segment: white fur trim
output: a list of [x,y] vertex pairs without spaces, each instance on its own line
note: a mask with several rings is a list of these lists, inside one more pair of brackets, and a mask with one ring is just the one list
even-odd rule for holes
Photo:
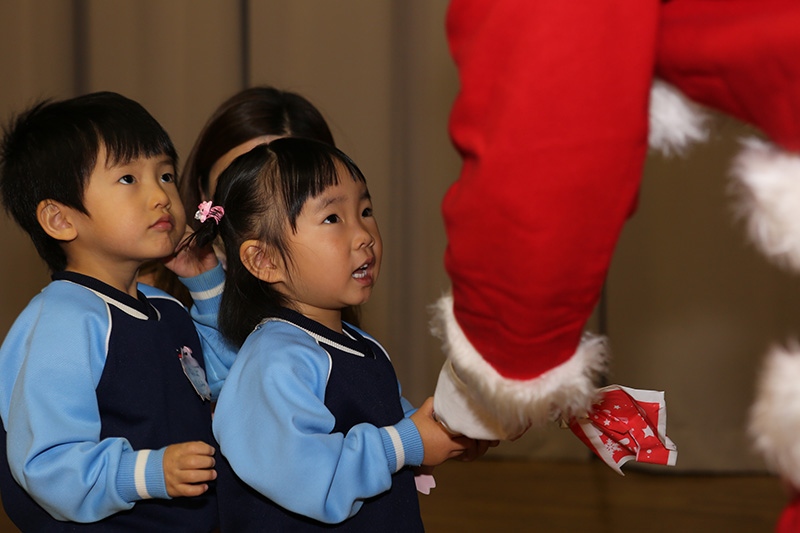
[[518,436],[530,427],[538,427],[561,416],[583,415],[589,408],[596,397],[596,378],[607,369],[607,348],[604,336],[585,335],[573,356],[563,364],[529,380],[519,380],[507,378],[498,373],[474,348],[464,334],[454,317],[452,296],[446,294],[433,305],[432,332],[443,340],[443,348],[448,360],[441,372],[434,398],[434,409],[438,418],[452,431],[476,438],[504,440]]
[[690,145],[697,142],[705,142],[708,137],[707,123],[710,116],[701,106],[688,99],[675,87],[661,80],[655,80],[651,88],[649,112],[649,137],[648,142],[650,147],[659,151],[666,156],[683,154]]
[[800,439],[800,346],[795,341],[786,347],[773,347],[765,359],[756,392],[756,400],[750,409],[748,431],[756,449],[775,472],[792,482],[793,486],[800,487],[800,447],[797,443]]
[[743,148],[734,161],[732,171],[735,181],[732,188],[737,197],[737,214],[746,219],[748,236],[762,253],[778,265],[800,272],[800,155],[784,151],[773,144],[754,138],[742,140]]
[[478,401],[470,394],[470,389],[457,375],[449,359],[441,368],[434,396],[434,412],[437,419],[452,433],[466,435],[473,439],[486,440],[502,440],[511,439],[527,430],[525,424],[517,424],[513,422],[504,424],[499,421]]

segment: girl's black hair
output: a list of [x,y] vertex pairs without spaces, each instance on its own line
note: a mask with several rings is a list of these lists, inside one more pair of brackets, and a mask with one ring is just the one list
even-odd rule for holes
[[[168,135],[158,122],[137,102],[112,92],[97,92],[62,101],[44,100],[15,117],[4,128],[0,157],[0,190],[5,209],[30,236],[37,250],[52,271],[64,270],[67,259],[59,242],[47,235],[38,222],[36,211],[40,201],[52,199],[86,214],[83,201],[86,184],[97,163],[110,165],[123,164],[140,157],[151,157],[164,154],[177,166],[177,153]],[[106,149],[106,161],[97,162],[101,147]]]
[[[255,86],[237,92],[221,103],[209,118],[199,134],[187,158],[178,180],[178,186],[189,224],[195,230],[199,224],[193,217],[199,203],[203,200],[210,198],[210,173],[215,164],[228,152],[242,144],[263,136],[294,136],[314,139],[334,145],[332,133],[322,113],[308,100],[299,94],[269,86]],[[153,261],[144,266],[152,277],[155,285],[175,296],[186,304],[191,305],[192,300],[189,292],[174,273],[157,261]],[[359,312],[356,306],[343,311],[348,321],[356,325],[359,321]]]
[[352,160],[342,152],[329,144],[303,138],[280,138],[267,145],[260,145],[240,156],[220,175],[212,205],[224,207],[225,213],[218,224],[212,219],[207,219],[191,237],[189,243],[201,247],[209,244],[219,235],[224,243],[227,259],[227,276],[219,314],[219,325],[223,334],[239,347],[262,319],[277,315],[279,308],[289,304],[285,297],[271,285],[258,279],[247,270],[240,258],[240,247],[246,240],[259,240],[280,255],[286,265],[291,264],[286,237],[288,231],[296,232],[296,222],[306,202],[339,182],[338,166],[344,167],[355,181],[366,183],[364,176]]

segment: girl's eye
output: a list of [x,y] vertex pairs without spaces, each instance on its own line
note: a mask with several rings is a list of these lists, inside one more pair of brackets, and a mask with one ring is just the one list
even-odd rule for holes
[[170,173],[166,173],[161,176],[161,181],[165,183],[173,183],[174,181],[174,175]]
[[373,211],[372,207],[367,207],[369,208],[365,208],[362,212],[362,217],[372,217],[373,215]]
[[135,177],[131,175],[126,175],[117,180],[121,183],[126,184],[131,184],[135,182]]
[[332,224],[338,222],[339,220],[339,216],[335,214],[330,214],[332,215],[328,215],[324,220],[324,223],[328,224]]

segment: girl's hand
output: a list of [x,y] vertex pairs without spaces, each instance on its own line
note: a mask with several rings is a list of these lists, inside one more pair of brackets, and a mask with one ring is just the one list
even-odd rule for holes
[[423,466],[436,466],[448,459],[461,455],[463,451],[469,448],[472,439],[451,434],[433,417],[433,398],[429,397],[417,411],[410,417],[418,429],[423,443],[424,451]]
[[201,248],[193,246],[183,246],[187,239],[192,233],[191,227],[187,226],[184,236],[177,248],[174,254],[164,259],[164,265],[180,277],[188,278],[196,276],[215,268],[219,262],[214,252],[212,245]]

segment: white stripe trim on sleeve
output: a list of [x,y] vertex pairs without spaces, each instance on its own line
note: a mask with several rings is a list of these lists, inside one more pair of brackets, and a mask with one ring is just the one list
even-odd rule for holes
[[395,452],[396,459],[395,472],[399,471],[405,464],[405,455],[402,440],[399,433],[395,427],[391,426],[386,426],[385,428],[392,442]]
[[147,461],[151,450],[143,450],[139,452],[138,451],[135,465],[134,476],[135,487],[138,494],[142,499],[152,499],[152,497],[147,490],[146,481],[146,471]]
[[195,300],[201,300],[199,301],[207,300],[219,296],[223,292],[225,283],[223,282],[210,289],[202,291],[190,291],[191,297]]

